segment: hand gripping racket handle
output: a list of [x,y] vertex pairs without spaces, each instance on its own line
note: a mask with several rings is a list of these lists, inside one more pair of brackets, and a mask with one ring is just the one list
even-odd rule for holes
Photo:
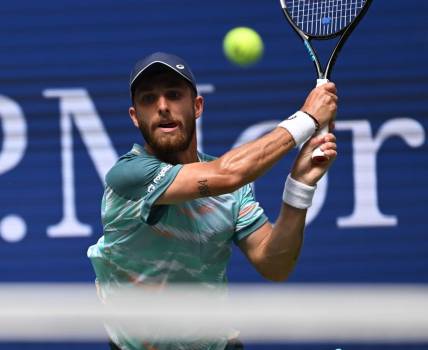
[[[312,155],[312,159],[314,162],[321,163],[327,160],[328,160],[328,158],[320,148],[321,147],[317,147],[313,152]],[[327,125],[323,127],[318,131],[317,135],[324,135],[328,133],[329,129],[328,125]],[[317,87],[326,83],[330,81],[327,79],[317,79],[317,83],[316,85]]]

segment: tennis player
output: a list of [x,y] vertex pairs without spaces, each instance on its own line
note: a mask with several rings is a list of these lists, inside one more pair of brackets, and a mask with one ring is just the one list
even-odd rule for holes
[[[213,157],[198,151],[195,126],[204,109],[204,98],[198,95],[195,78],[186,62],[177,56],[164,53],[154,53],[136,63],[129,80],[132,103],[129,113],[133,123],[140,131],[145,141],[144,145],[134,144],[131,150],[120,158],[106,176],[102,208],[103,236],[88,250],[102,298],[108,298],[113,286],[125,283],[150,287],[165,288],[171,283],[192,282],[212,288],[224,288],[226,281],[226,268],[231,254],[232,242],[239,246],[250,262],[262,276],[273,281],[284,281],[293,269],[301,248],[307,208],[311,205],[317,182],[329,168],[336,156],[335,136],[330,133],[322,137],[314,136],[319,127],[332,123],[337,109],[336,87],[331,82],[311,90],[300,110],[280,123],[274,130],[254,141],[231,150],[218,158]],[[275,223],[271,224],[253,194],[250,183],[260,177],[294,148],[303,145],[285,182],[280,213]],[[242,349],[242,345],[234,339],[222,338],[209,342],[199,339],[168,344],[154,341],[149,343],[129,337],[125,330],[108,327],[112,349],[159,349],[208,349],[213,350]],[[324,164],[314,164],[311,160],[312,151],[319,145],[329,158]]]

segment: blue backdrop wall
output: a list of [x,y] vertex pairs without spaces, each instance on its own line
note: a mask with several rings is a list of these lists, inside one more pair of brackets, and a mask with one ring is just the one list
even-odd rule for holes
[[[25,1],[1,3],[0,31],[0,282],[92,281],[94,276],[85,250],[101,236],[100,209],[104,174],[119,155],[125,153],[140,137],[127,115],[129,100],[127,86],[130,69],[136,60],[154,51],[168,51],[184,57],[192,67],[206,101],[206,108],[198,129],[201,150],[216,156],[271,129],[275,123],[298,109],[314,84],[314,70],[303,46],[284,20],[278,1],[217,1],[175,0],[65,1]],[[368,14],[345,46],[332,76],[339,89],[340,103],[336,131],[340,155],[327,177],[320,184],[315,203],[309,214],[306,240],[298,265],[289,282],[397,282],[428,283],[427,181],[428,75],[428,1],[412,0],[376,0]],[[264,38],[265,52],[262,60],[254,66],[242,68],[228,62],[222,52],[222,40],[226,32],[235,26],[251,26]],[[293,158],[292,153],[254,184],[256,195],[271,220],[276,220],[283,183]],[[229,277],[232,282],[263,282],[237,249],[230,263]]]

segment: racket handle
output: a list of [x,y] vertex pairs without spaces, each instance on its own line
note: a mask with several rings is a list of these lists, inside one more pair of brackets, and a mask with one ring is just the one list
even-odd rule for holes
[[317,87],[321,85],[325,84],[329,82],[329,80],[325,78],[320,78],[322,79],[317,79],[317,83],[316,85]]
[[[312,160],[317,163],[321,163],[326,161],[329,159],[328,158],[320,148],[321,147],[318,147],[313,151],[312,156]],[[318,135],[323,135],[327,134],[329,130],[328,126],[325,126],[319,130],[317,134]],[[317,87],[326,83],[330,81],[327,79],[317,79],[317,83],[316,85]]]

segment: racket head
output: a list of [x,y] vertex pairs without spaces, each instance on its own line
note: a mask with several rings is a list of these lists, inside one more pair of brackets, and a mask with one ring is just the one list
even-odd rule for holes
[[306,39],[329,39],[339,36],[351,27],[354,27],[366,12],[372,0],[280,0],[281,6],[287,19],[297,32]]

